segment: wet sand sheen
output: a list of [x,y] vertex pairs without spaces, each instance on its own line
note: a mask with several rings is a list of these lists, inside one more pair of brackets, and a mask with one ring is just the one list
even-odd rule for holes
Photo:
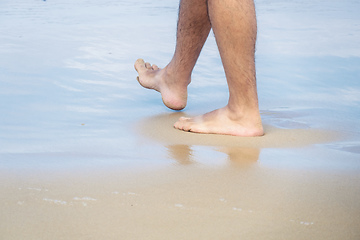
[[292,148],[308,146],[314,144],[326,143],[335,141],[341,139],[341,135],[338,133],[330,130],[314,129],[309,128],[305,129],[286,129],[278,128],[268,124],[264,124],[265,135],[261,137],[251,137],[253,138],[242,137],[207,134],[203,134],[184,132],[173,128],[173,124],[179,117],[184,116],[184,113],[179,112],[177,113],[159,115],[141,121],[136,127],[139,132],[145,136],[160,142],[172,145],[196,145],[209,146],[228,147],[251,148]]

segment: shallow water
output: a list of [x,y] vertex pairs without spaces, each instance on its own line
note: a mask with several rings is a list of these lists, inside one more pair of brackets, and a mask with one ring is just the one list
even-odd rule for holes
[[[253,227],[264,219],[271,220],[270,215],[262,214],[270,211],[278,221],[283,215],[269,210],[274,202],[280,203],[295,216],[305,214],[318,221],[315,228],[312,220],[290,218],[300,226],[312,226],[313,230],[306,233],[295,228],[300,233],[286,239],[301,239],[305,236],[328,237],[325,239],[358,239],[360,231],[353,227],[359,224],[360,208],[360,126],[360,50],[357,43],[360,38],[360,2],[351,0],[341,1],[256,1],[258,24],[258,37],[256,58],[260,107],[264,124],[289,133],[296,129],[302,132],[317,130],[334,133],[337,137],[296,146],[272,147],[272,145],[234,148],[194,143],[164,143],[138,129],[144,120],[174,114],[163,106],[159,94],[139,87],[132,64],[139,56],[162,67],[171,59],[175,41],[178,2],[166,0],[152,1],[109,1],[80,0],[76,1],[2,0],[0,6],[0,167],[3,197],[0,203],[8,209],[0,218],[5,227],[0,227],[0,234],[10,239],[21,239],[21,234],[14,234],[20,223],[24,226],[24,233],[39,239],[41,230],[25,221],[6,221],[15,211],[20,220],[34,215],[37,208],[44,210],[44,204],[55,204],[58,208],[65,199],[75,199],[84,189],[81,184],[74,184],[74,190],[62,188],[63,180],[68,179],[84,183],[89,188],[98,181],[109,187],[116,181],[123,181],[141,192],[141,185],[148,186],[143,178],[138,185],[134,179],[144,176],[159,197],[144,192],[156,210],[177,218],[164,210],[168,204],[180,208],[187,205],[166,197],[172,194],[183,196],[165,183],[188,189],[180,184],[183,180],[191,185],[183,200],[194,207],[186,210],[195,217],[197,210],[206,215],[213,206],[207,193],[202,192],[209,174],[214,176],[212,185],[239,194],[249,194],[255,199],[253,204],[244,200],[250,207],[259,206],[258,215],[248,223],[247,237],[254,236]],[[194,70],[189,92],[188,105],[183,114],[191,115],[203,113],[227,103],[227,86],[213,34],[211,33]],[[266,191],[258,195],[248,188],[243,191],[223,178],[241,182],[254,181],[251,187]],[[67,237],[78,239],[87,235],[98,236],[103,233],[99,228],[97,232],[83,231]],[[270,234],[275,240],[288,226],[280,221],[275,231]],[[97,199],[106,198],[103,192],[93,189],[89,194],[97,195]],[[199,199],[207,203],[201,207],[191,191],[200,193]],[[281,195],[276,197],[262,184],[273,181],[269,188]],[[168,200],[164,206],[157,202],[161,197]],[[210,214],[209,219],[215,220],[207,226],[217,223],[216,216]],[[59,239],[67,232],[63,229],[55,238]],[[160,239],[170,235],[163,233],[152,239]],[[264,232],[275,227],[267,222]],[[259,204],[262,199],[269,199],[268,204]],[[106,219],[99,218],[99,224],[106,224]],[[139,211],[136,216],[147,223]],[[37,217],[43,223],[45,213]],[[258,239],[269,239],[259,233]],[[232,232],[225,227],[221,227],[222,231]],[[300,196],[296,189],[303,192],[305,196]],[[106,206],[99,204],[99,212]],[[81,202],[91,202],[88,197]],[[194,234],[190,238],[201,239]],[[171,127],[169,121],[164,128]],[[338,229],[337,234],[329,234]],[[125,239],[133,239],[125,234]],[[284,180],[274,177],[283,176]]]

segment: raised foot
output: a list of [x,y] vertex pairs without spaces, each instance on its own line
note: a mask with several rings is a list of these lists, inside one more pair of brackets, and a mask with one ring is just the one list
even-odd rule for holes
[[181,117],[174,125],[175,128],[180,130],[197,133],[211,134],[234,135],[232,136],[252,137],[260,136],[264,135],[261,119],[259,114],[255,114],[251,117],[248,116],[244,117],[234,118],[233,116],[234,114],[226,107],[207,113],[203,115],[192,118]]
[[167,67],[160,69],[157,65],[146,62],[142,59],[138,59],[134,66],[139,75],[137,79],[141,86],[145,88],[152,89],[157,91],[161,93],[162,99],[164,104],[169,108],[175,110],[180,110],[186,107],[187,99],[187,86],[189,82],[189,79],[177,79],[175,74],[170,74]]

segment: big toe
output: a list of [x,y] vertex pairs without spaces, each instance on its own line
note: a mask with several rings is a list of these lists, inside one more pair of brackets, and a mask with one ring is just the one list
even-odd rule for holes
[[140,58],[141,59],[137,59],[135,62],[134,66],[136,71],[138,71],[138,72],[145,69],[146,68],[145,63],[145,61],[144,60]]
[[191,120],[190,118],[182,117],[174,124],[175,129],[176,128],[177,129],[186,131],[190,131]]

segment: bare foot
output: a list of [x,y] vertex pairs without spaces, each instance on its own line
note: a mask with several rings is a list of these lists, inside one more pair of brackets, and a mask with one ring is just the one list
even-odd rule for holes
[[224,107],[194,118],[187,118],[183,117],[178,120],[174,125],[174,127],[180,130],[198,133],[215,134],[231,135],[236,136],[251,137],[260,136],[264,135],[263,129],[261,121],[260,115],[256,113],[250,117],[251,114],[247,115],[243,115],[243,117],[236,116],[228,107]]
[[141,86],[149,89],[153,89],[161,93],[162,99],[164,104],[169,108],[175,110],[180,110],[186,107],[187,99],[187,86],[190,82],[190,79],[185,79],[185,81],[180,81],[177,79],[175,79],[176,74],[170,74],[167,66],[163,69],[158,68],[155,64],[145,63],[143,59],[138,59],[134,66],[139,75],[137,79]]

